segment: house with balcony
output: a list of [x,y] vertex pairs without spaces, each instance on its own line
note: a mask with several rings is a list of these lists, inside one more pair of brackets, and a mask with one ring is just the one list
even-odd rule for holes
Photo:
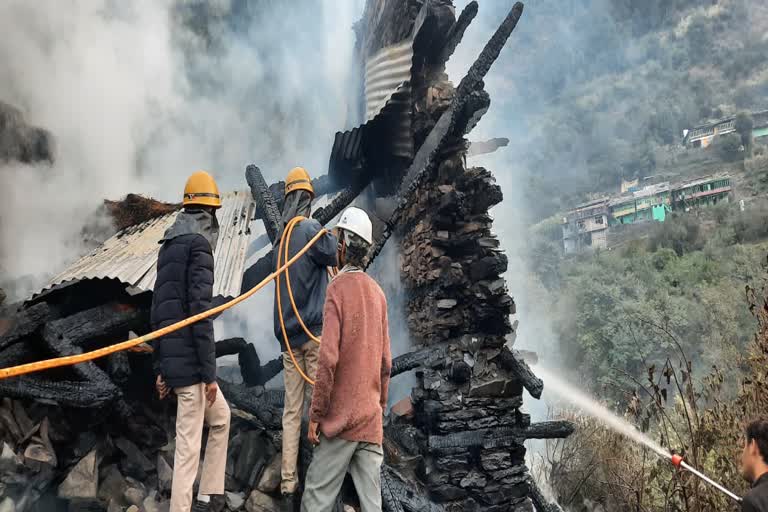
[[710,176],[689,181],[678,184],[672,191],[672,196],[673,208],[677,211],[682,211],[687,212],[693,209],[710,206],[723,202],[728,202],[733,191],[730,176],[726,175]]
[[609,198],[602,198],[576,207],[568,212],[563,220],[563,238],[564,250],[566,254],[577,253],[589,248],[596,249],[607,247],[607,237],[609,208]]
[[[693,148],[705,148],[709,146],[717,136],[723,135],[735,132],[735,116],[701,125],[689,130],[685,130],[683,144],[688,147]],[[753,126],[752,135],[754,139],[759,139],[763,137],[768,137],[768,110],[754,112],[750,114],[753,120]]]
[[668,182],[645,186],[639,190],[619,196],[609,201],[609,225],[631,224],[651,220],[663,222],[671,208],[671,190]]

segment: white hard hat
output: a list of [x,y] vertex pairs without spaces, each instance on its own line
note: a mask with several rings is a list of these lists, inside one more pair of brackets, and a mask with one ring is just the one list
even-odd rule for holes
[[366,212],[360,208],[354,207],[348,207],[342,214],[340,220],[335,227],[345,230],[358,236],[370,245],[373,242],[372,233],[372,224]]

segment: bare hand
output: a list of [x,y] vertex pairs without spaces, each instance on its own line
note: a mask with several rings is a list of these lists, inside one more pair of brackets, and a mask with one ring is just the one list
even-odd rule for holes
[[166,384],[162,377],[163,376],[158,375],[156,381],[156,387],[160,400],[164,399],[168,396],[170,392],[170,388]]
[[308,439],[311,445],[316,446],[320,443],[319,434],[319,424],[316,422],[310,421],[308,431]]
[[207,403],[209,407],[213,405],[216,400],[218,391],[218,386],[216,381],[209,384],[205,384],[205,394]]

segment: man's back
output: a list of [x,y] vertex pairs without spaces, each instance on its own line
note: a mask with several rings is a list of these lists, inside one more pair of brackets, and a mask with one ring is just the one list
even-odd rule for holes
[[[336,265],[336,239],[328,232],[310,248],[305,255],[297,260],[289,269],[290,282],[293,299],[305,325],[309,328],[319,328],[322,324],[322,312],[328,280],[327,267]],[[280,286],[284,325],[293,348],[300,346],[308,340],[293,311],[287,288],[287,282],[284,276],[280,280]],[[305,219],[298,223],[292,232],[290,240],[285,241],[289,244],[289,259],[299,252],[323,227],[314,219]],[[275,294],[274,321],[274,334],[283,346],[284,342],[277,304],[277,297]],[[283,262],[278,262],[277,249],[273,256],[273,268],[279,268]],[[283,352],[287,349],[282,347]]]
[[761,476],[755,483],[752,488],[744,497],[742,504],[742,512],[768,512],[768,473]]
[[338,275],[328,288],[324,313],[323,335],[312,407],[313,420],[317,420],[325,437],[340,437],[346,440],[382,444],[382,419],[383,409],[386,405],[391,358],[386,299],[383,292],[376,282],[363,272],[350,272]]

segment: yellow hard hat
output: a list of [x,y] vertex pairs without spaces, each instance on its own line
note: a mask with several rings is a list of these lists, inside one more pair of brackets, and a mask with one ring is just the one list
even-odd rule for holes
[[310,193],[314,199],[314,191],[309,174],[303,167],[294,167],[288,174],[286,178],[285,191],[286,195],[297,190],[304,190]]
[[221,197],[216,183],[213,177],[208,173],[204,171],[197,171],[188,178],[184,191],[183,204],[184,207],[196,205],[217,208],[221,208]]

